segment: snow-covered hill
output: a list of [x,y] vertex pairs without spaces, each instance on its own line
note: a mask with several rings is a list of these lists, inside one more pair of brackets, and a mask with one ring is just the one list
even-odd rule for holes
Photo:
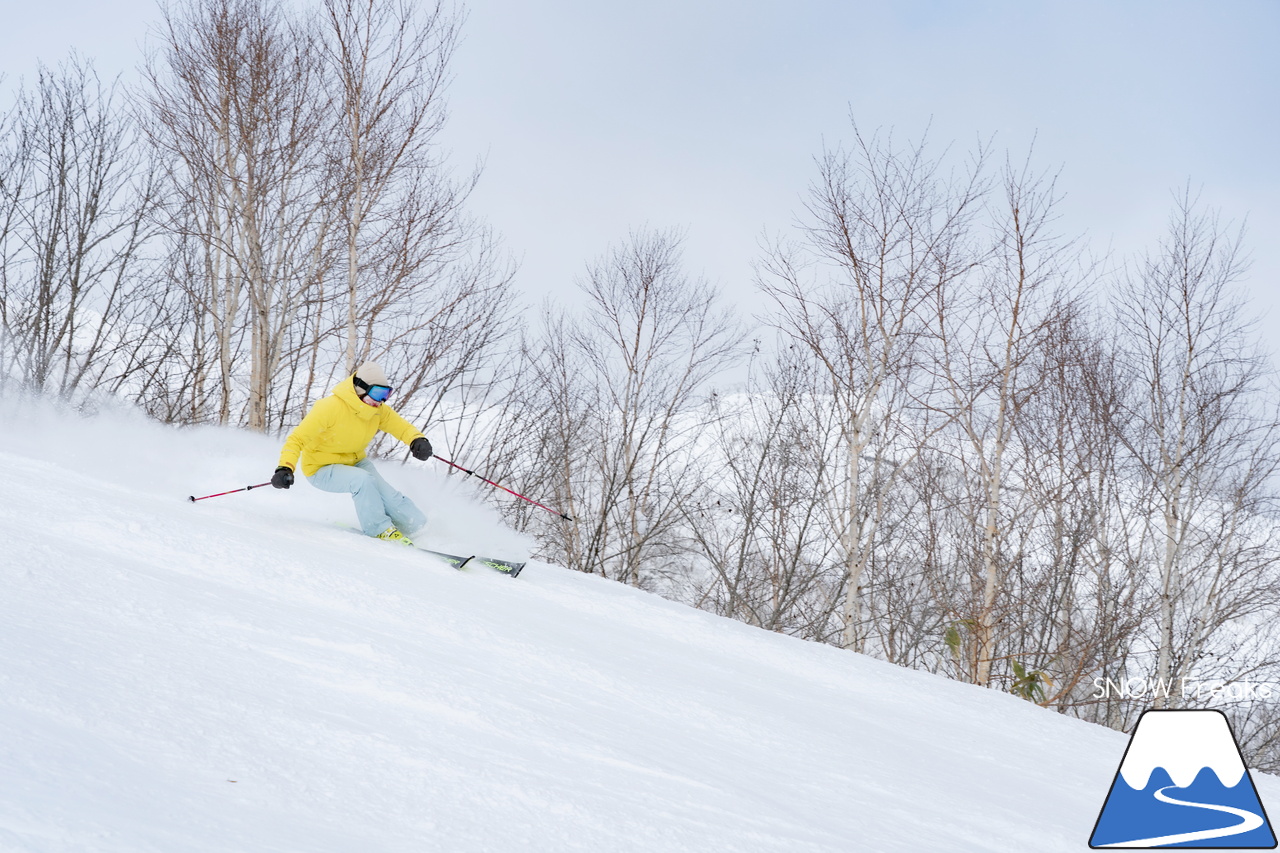
[[[1083,851],[1125,747],[1125,736],[1041,710],[1021,700],[748,627],[592,577],[533,562],[516,581],[481,569],[458,573],[416,551],[366,539],[335,524],[354,521],[348,500],[300,484],[287,493],[264,489],[192,505],[185,497],[265,481],[276,463],[277,442],[227,429],[175,430],[118,412],[86,418],[9,399],[0,418],[0,851],[299,851],[1010,851]],[[429,512],[437,545],[462,545],[503,555],[529,548],[437,466],[387,464],[382,469]],[[1280,780],[1254,774],[1264,801],[1280,802]]]

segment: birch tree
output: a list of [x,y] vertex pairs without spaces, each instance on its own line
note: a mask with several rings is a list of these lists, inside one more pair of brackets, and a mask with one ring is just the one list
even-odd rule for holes
[[1074,260],[1072,246],[1052,231],[1057,198],[1053,180],[1007,162],[1002,172],[1001,193],[992,210],[993,250],[980,275],[970,279],[965,288],[938,288],[935,305],[939,350],[938,368],[949,397],[948,409],[959,441],[955,456],[970,491],[965,500],[973,533],[969,595],[955,623],[967,629],[962,674],[982,687],[990,684],[1001,633],[1012,610],[1004,585],[1008,575],[1025,553],[1021,546],[1035,509],[1014,490],[1018,449],[1013,441],[1015,424],[1031,398],[1043,388],[1035,367],[1037,354],[1052,330],[1055,317],[1068,309],[1064,303]]
[[546,538],[554,556],[572,568],[643,587],[660,580],[669,557],[682,553],[678,528],[682,502],[692,493],[701,475],[695,446],[704,426],[695,407],[709,380],[725,367],[740,344],[735,322],[718,306],[715,292],[703,282],[689,280],[681,269],[679,237],[674,233],[638,233],[590,266],[581,286],[583,308],[574,312],[548,309],[546,347],[536,355],[531,379],[542,403],[533,402],[543,427],[536,464],[550,471],[553,499],[578,522],[569,526],[553,521]]
[[801,246],[776,245],[760,267],[759,285],[779,308],[775,322],[781,331],[811,351],[824,370],[824,385],[844,417],[841,426],[845,460],[837,512],[845,570],[842,646],[860,651],[865,647],[864,578],[887,497],[921,439],[894,442],[912,432],[930,432],[926,407],[916,406],[910,418],[931,308],[945,289],[975,262],[969,242],[970,227],[983,195],[981,153],[963,175],[948,174],[939,160],[928,156],[924,142],[906,150],[895,147],[891,138],[867,137],[855,128],[853,150],[827,152],[819,162],[819,178],[810,189]]
[[149,219],[159,197],[156,171],[145,150],[138,147],[134,128],[119,104],[117,87],[101,83],[90,64],[74,56],[57,69],[40,67],[33,88],[19,90],[13,110],[0,120],[0,377],[16,378],[23,386],[69,397],[121,377],[129,368],[131,336],[143,337],[154,329],[155,314],[147,309],[151,271],[147,249],[154,232]]
[[[1245,306],[1232,289],[1245,272],[1241,231],[1230,232],[1214,214],[1200,210],[1190,191],[1184,191],[1178,198],[1165,239],[1129,275],[1117,293],[1116,312],[1130,339],[1125,353],[1129,379],[1136,392],[1125,414],[1125,438],[1149,510],[1147,532],[1158,603],[1158,620],[1155,633],[1155,678],[1166,684],[1197,673],[1216,642],[1243,643],[1240,622],[1276,612],[1278,554],[1273,526],[1273,479],[1280,461],[1275,405],[1265,401],[1268,373],[1253,341]],[[1243,655],[1224,655],[1241,665]]]
[[770,630],[825,642],[831,640],[833,618],[841,604],[841,562],[827,511],[833,500],[831,477],[841,441],[838,422],[843,418],[826,394],[814,394],[816,365],[810,353],[783,340],[774,356],[762,356],[758,350],[753,360],[765,359],[764,367],[753,369],[743,393],[713,395],[708,403],[705,451],[699,457],[709,474],[682,510],[693,550],[707,571],[690,576],[685,596],[693,605]]
[[[218,421],[232,420],[233,392],[244,388],[244,421],[251,429],[265,430],[279,411],[268,404],[289,326],[315,294],[324,275],[325,244],[333,223],[330,107],[315,27],[288,15],[271,0],[195,0],[189,5],[164,11],[160,49],[149,58],[146,69],[149,137],[171,164],[171,182],[175,195],[164,223],[173,233],[198,240],[204,253],[202,277],[189,285],[189,293],[218,340],[222,390]],[[243,334],[249,363],[246,376],[231,359]]]
[[[443,179],[443,165],[435,146],[445,122],[444,92],[449,62],[457,42],[461,16],[448,11],[441,2],[425,6],[405,0],[325,0],[323,50],[336,88],[334,104],[342,118],[337,129],[341,164],[341,191],[337,194],[345,235],[346,272],[345,363],[349,371],[367,356],[371,341],[367,334],[361,341],[360,326],[368,321],[369,302],[375,297],[386,303],[404,288],[403,280],[387,274],[387,245],[403,245],[426,234],[448,230],[449,221],[457,216],[466,192]],[[417,213],[408,217],[402,215],[410,205]],[[407,270],[417,272],[417,265],[409,264]]]

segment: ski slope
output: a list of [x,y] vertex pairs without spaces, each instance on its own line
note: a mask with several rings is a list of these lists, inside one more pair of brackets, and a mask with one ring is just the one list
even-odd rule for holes
[[[121,411],[89,417],[8,400],[0,417],[0,852],[361,851],[1083,851],[1127,743],[1124,735],[1052,714],[1012,697],[755,629],[615,584],[535,562],[516,580],[482,570],[456,572],[416,551],[367,539],[338,526],[354,522],[349,500],[299,484],[288,492],[262,489],[192,505],[184,498],[268,480],[278,452],[277,441],[231,430],[166,428]],[[381,470],[427,510],[434,533],[424,544],[521,557],[530,546],[437,465],[385,463]],[[1263,800],[1280,803],[1278,780],[1254,774]]]

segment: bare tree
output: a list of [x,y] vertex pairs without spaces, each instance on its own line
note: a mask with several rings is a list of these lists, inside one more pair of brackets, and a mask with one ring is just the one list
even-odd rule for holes
[[716,294],[707,284],[688,280],[680,269],[680,239],[673,233],[641,233],[591,266],[582,285],[584,308],[572,313],[548,309],[546,346],[536,354],[531,380],[542,402],[533,404],[544,418],[536,462],[553,475],[551,494],[579,524],[553,527],[544,534],[550,551],[570,567],[641,586],[658,581],[671,556],[682,553],[678,533],[682,501],[691,493],[700,474],[694,447],[702,426],[695,405],[709,380],[724,367],[739,345],[733,320],[716,306]]
[[[342,168],[341,190],[337,195],[346,232],[346,367],[351,370],[365,356],[371,340],[360,343],[358,325],[368,318],[367,306],[370,295],[380,294],[386,301],[388,285],[398,282],[385,276],[385,265],[363,259],[405,233],[412,239],[435,232],[456,212],[466,194],[440,180],[442,165],[433,145],[446,120],[443,97],[449,62],[456,44],[462,16],[447,11],[441,1],[427,7],[405,0],[324,0],[326,32],[322,47],[338,90],[334,100],[342,116],[338,131]],[[415,224],[409,227],[401,211],[412,205]],[[432,187],[421,183],[434,177]]]
[[476,441],[483,446],[477,452],[487,455],[483,444],[500,441],[485,422],[491,408],[500,405],[510,384],[519,350],[521,319],[510,259],[485,227],[458,212],[448,223],[426,223],[415,236],[413,223],[407,223],[404,233],[411,239],[384,242],[377,265],[384,275],[374,280],[390,281],[383,296],[365,303],[366,325],[363,339],[368,352],[402,379],[397,391],[402,411],[432,425],[433,440],[445,439],[442,446],[459,455]]
[[[219,341],[222,394],[218,421],[230,420],[234,389],[245,388],[245,421],[251,429],[266,430],[270,420],[268,401],[289,326],[315,295],[324,273],[324,245],[333,223],[330,112],[316,28],[287,15],[272,0],[196,0],[179,11],[165,10],[160,50],[149,58],[146,69],[149,139],[172,163],[171,184],[176,194],[165,223],[173,233],[198,240],[204,255],[202,276],[187,289]],[[240,335],[247,336],[248,376],[241,374],[230,358]]]
[[476,406],[489,399],[513,341],[512,267],[485,226],[465,213],[466,199],[478,176],[454,179],[436,141],[445,118],[443,89],[460,19],[439,5],[425,11],[397,0],[332,0],[315,13],[292,11],[270,0],[198,0],[166,17],[162,47],[148,64],[148,125],[152,141],[169,158],[176,193],[165,210],[175,288],[185,293],[194,318],[185,334],[217,367],[193,364],[193,386],[218,388],[217,421],[242,419],[255,430],[289,423],[356,362],[375,357],[402,379],[397,396],[406,412],[447,419],[459,441]]
[[345,330],[340,373],[368,358],[376,358],[401,378],[398,394],[402,408],[433,424],[433,436],[456,455],[480,433],[481,411],[495,403],[518,350],[518,308],[512,288],[514,268],[487,227],[465,212],[466,200],[479,178],[479,170],[457,179],[442,153],[438,137],[446,122],[445,86],[464,15],[440,2],[425,6],[400,0],[327,0],[323,9],[323,47],[340,119],[335,125],[337,198],[345,237],[339,254],[345,256],[345,275],[335,307],[334,326]]
[[1095,680],[1124,671],[1152,614],[1146,571],[1129,547],[1138,526],[1118,431],[1120,409],[1127,390],[1118,363],[1115,341],[1098,333],[1102,321],[1076,304],[1051,319],[1030,367],[1038,386],[1013,422],[1012,440],[1017,449],[1011,488],[1017,491],[1016,500],[1030,506],[1025,553],[1005,583],[1012,606],[1006,629],[1006,647],[1028,674],[1038,674],[1036,701],[1122,728],[1125,707],[1110,696],[1096,697]]
[[1024,408],[1043,387],[1036,366],[1037,356],[1052,331],[1055,318],[1070,309],[1064,304],[1075,258],[1074,248],[1052,231],[1057,199],[1053,180],[1006,162],[999,205],[993,210],[994,248],[981,276],[968,280],[966,288],[937,288],[936,323],[939,346],[938,369],[950,397],[948,408],[959,440],[954,457],[968,487],[962,503],[969,509],[968,524],[977,541],[963,558],[970,566],[969,594],[957,602],[957,625],[965,626],[970,640],[960,661],[963,676],[980,685],[990,684],[1001,631],[1009,629],[1010,600],[1006,598],[1006,581],[1026,555],[1026,536],[1038,508],[1012,487],[1018,450],[1013,440],[1015,427]]
[[[1125,351],[1129,382],[1137,390],[1125,411],[1123,433],[1148,512],[1146,534],[1155,571],[1158,612],[1155,676],[1166,684],[1188,676],[1209,665],[1217,643],[1247,640],[1242,623],[1274,612],[1280,601],[1277,579],[1280,557],[1268,519],[1274,518],[1273,481],[1280,459],[1275,407],[1263,403],[1267,373],[1254,345],[1244,305],[1230,288],[1244,273],[1240,232],[1230,233],[1213,214],[1201,212],[1189,190],[1179,196],[1166,239],[1127,278],[1117,293],[1116,312],[1129,337]],[[1219,656],[1241,665],[1238,654]]]
[[19,91],[14,109],[0,123],[0,337],[0,376],[16,378],[26,386],[71,396],[122,369],[132,344],[151,330],[143,292],[149,281],[147,243],[152,236],[148,216],[158,200],[155,171],[144,150],[138,148],[131,123],[116,105],[116,87],[102,85],[89,63],[73,57],[55,71],[41,66],[32,91]]
[[809,351],[784,343],[756,376],[754,368],[743,393],[713,395],[709,402],[700,465],[706,471],[694,500],[682,507],[692,550],[709,571],[692,574],[687,580],[686,599],[696,606],[767,629],[824,642],[830,640],[831,624],[841,599],[841,566],[828,511],[835,497],[830,479],[840,444],[839,414],[827,395],[814,395],[816,365]]
[[905,432],[931,430],[925,408],[916,407],[912,425],[902,420],[918,394],[916,384],[930,309],[944,289],[975,262],[968,243],[971,220],[982,199],[981,152],[965,175],[946,175],[940,161],[927,156],[925,142],[900,151],[890,139],[868,138],[855,128],[854,150],[828,152],[819,162],[819,178],[810,191],[802,247],[775,246],[761,267],[759,285],[779,306],[778,328],[811,351],[825,369],[825,387],[844,416],[842,427],[846,472],[840,479],[840,532],[845,568],[842,646],[861,651],[865,646],[864,579],[888,496],[920,442],[894,443]]

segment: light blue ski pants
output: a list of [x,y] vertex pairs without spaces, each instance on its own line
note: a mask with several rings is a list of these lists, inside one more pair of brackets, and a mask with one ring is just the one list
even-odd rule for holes
[[426,524],[426,517],[409,498],[396,490],[382,478],[371,461],[366,458],[353,465],[334,464],[321,467],[308,478],[312,485],[324,491],[340,493],[350,493],[354,501],[360,525],[365,535],[376,536],[394,526],[411,537],[419,532]]

